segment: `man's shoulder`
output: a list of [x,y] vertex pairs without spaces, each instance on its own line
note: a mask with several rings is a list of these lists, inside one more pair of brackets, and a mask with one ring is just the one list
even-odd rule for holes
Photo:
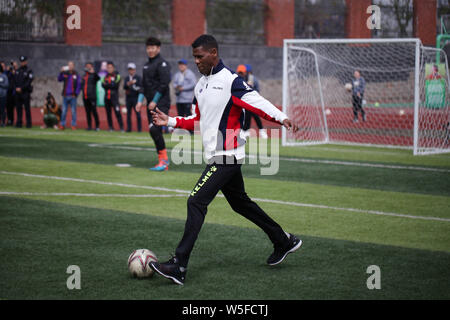
[[216,74],[217,78],[223,81],[227,81],[232,83],[235,79],[239,77],[239,76],[230,69],[227,67],[225,67],[222,69]]
[[170,65],[166,60],[162,59],[161,60],[158,65],[163,68],[165,68],[169,69],[170,67]]
[[188,68],[187,70],[186,68],[186,73],[191,76],[195,76],[195,74],[192,70]]

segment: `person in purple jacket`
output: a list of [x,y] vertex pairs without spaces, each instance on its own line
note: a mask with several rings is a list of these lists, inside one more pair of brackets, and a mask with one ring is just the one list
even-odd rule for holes
[[58,77],[58,81],[63,83],[63,89],[62,93],[63,99],[63,104],[62,115],[60,124],[59,128],[64,131],[66,123],[67,110],[69,105],[71,106],[72,118],[71,126],[72,130],[76,130],[77,112],[76,113],[77,101],[77,97],[80,91],[81,87],[81,78],[75,70],[75,65],[73,61],[69,61],[67,66],[63,66],[60,73]]

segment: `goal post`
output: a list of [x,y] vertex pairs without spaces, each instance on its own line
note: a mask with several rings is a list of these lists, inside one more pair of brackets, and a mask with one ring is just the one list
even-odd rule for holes
[[[302,128],[296,133],[283,129],[282,138],[283,145],[305,145],[325,143],[339,143],[414,149],[414,154],[424,154],[440,152],[450,152],[450,144],[447,140],[448,130],[444,126],[449,120],[449,72],[445,53],[438,55],[435,50],[423,47],[419,39],[285,39],[283,50],[283,111]],[[438,64],[440,76],[439,82],[427,79],[430,66]],[[355,71],[359,71],[361,78],[354,78]],[[437,98],[440,105],[430,107],[430,103],[436,103]],[[435,61],[439,55],[442,61]],[[435,94],[439,88],[440,95]]]
[[419,100],[417,108],[417,121],[415,121],[415,128],[414,155],[425,155],[450,152],[450,78],[448,61],[445,52],[441,49],[429,47],[421,47],[421,57],[419,83],[417,87]]

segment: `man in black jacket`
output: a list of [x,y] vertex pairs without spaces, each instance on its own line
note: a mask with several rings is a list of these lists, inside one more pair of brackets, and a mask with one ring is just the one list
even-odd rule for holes
[[30,101],[32,89],[33,73],[31,69],[26,65],[28,64],[26,56],[21,56],[19,60],[21,66],[15,74],[14,83],[15,81],[15,96],[16,108],[17,116],[16,127],[21,128],[22,126],[22,106],[25,110],[26,120],[26,128],[32,128],[32,123],[30,105]]
[[[167,61],[162,58],[160,54],[161,44],[160,40],[151,36],[146,42],[146,51],[149,58],[143,69],[142,84],[142,88],[138,98],[138,103],[135,108],[139,113],[142,106],[148,106],[147,111],[149,126],[149,132],[155,144],[157,150],[159,161],[154,167],[149,169],[153,171],[164,171],[168,170],[169,162],[161,126],[153,125],[151,111],[158,107],[158,109],[168,115],[170,107],[170,93],[169,84],[171,79],[170,70],[170,66]],[[144,97],[146,97],[147,105],[142,104]]]
[[83,100],[86,113],[87,124],[88,126],[87,130],[92,130],[92,122],[91,115],[93,116],[95,123],[95,127],[96,131],[99,131],[99,120],[97,111],[96,106],[96,101],[97,97],[96,92],[96,87],[97,83],[100,78],[97,73],[95,73],[92,62],[88,62],[85,66],[85,74],[82,78],[81,83],[81,87],[83,96]]
[[115,115],[121,131],[123,132],[123,123],[121,114],[120,109],[119,100],[119,96],[118,92],[121,79],[120,74],[115,70],[115,66],[112,62],[108,62],[107,66],[107,70],[108,74],[102,79],[102,86],[105,90],[105,106],[109,128],[110,131],[113,131],[113,127],[112,116],[111,111],[114,110]]
[[125,78],[123,87],[126,93],[127,122],[127,132],[131,132],[132,125],[131,122],[131,118],[133,110],[135,111],[137,122],[137,126],[138,132],[141,132],[141,117],[140,113],[136,111],[136,107],[138,100],[138,96],[142,86],[142,81],[141,77],[136,74],[136,67],[135,63],[130,62],[127,67],[129,73],[127,77]]

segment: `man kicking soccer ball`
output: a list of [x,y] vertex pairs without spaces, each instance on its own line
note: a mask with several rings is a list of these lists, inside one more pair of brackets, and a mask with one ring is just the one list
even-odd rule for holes
[[241,165],[245,157],[245,138],[241,130],[244,118],[243,109],[248,110],[266,119],[283,125],[289,130],[297,131],[298,127],[289,120],[286,115],[252,89],[242,78],[225,67],[218,55],[218,43],[212,35],[202,35],[192,43],[194,59],[199,71],[203,75],[196,85],[194,98],[195,112],[192,116],[172,118],[157,108],[152,112],[153,121],[156,126],[167,125],[193,131],[195,122],[199,122],[202,139],[208,163],[204,171],[190,195],[187,202],[187,217],[184,234],[175,252],[175,256],[165,263],[151,262],[150,265],[156,272],[180,285],[184,284],[189,257],[204,221],[208,206],[217,194],[221,190],[232,209],[257,225],[266,233],[273,244],[274,250],[267,260],[268,265],[275,265],[281,263],[287,255],[300,248],[302,241],[295,236],[287,233],[254,202],[246,195],[241,169]]

